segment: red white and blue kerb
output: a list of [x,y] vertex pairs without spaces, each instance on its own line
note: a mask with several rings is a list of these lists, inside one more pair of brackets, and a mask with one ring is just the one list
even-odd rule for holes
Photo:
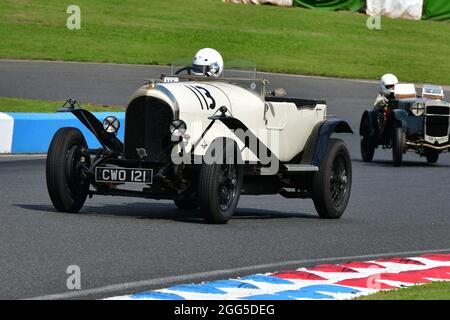
[[196,284],[187,284],[177,285],[167,288],[121,296],[111,297],[109,299],[194,300],[227,300],[231,299],[254,300],[285,300],[324,299],[328,300],[339,299],[349,299],[382,291],[424,284],[436,281],[450,281],[450,254],[427,254],[418,257],[402,258],[390,258],[359,262],[351,262],[339,264],[325,264],[312,267],[280,272],[253,275],[235,279],[213,281]]

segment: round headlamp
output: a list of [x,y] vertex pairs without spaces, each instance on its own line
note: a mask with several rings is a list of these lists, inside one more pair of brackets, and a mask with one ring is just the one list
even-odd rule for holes
[[106,132],[111,133],[117,133],[120,127],[120,123],[118,119],[116,117],[112,116],[109,116],[105,118],[103,122],[103,127]]
[[175,120],[171,123],[170,127],[170,131],[172,135],[176,137],[180,137],[184,135],[187,129],[187,127],[186,123],[182,120]]
[[416,116],[420,116],[424,115],[425,111],[425,104],[423,103],[416,103],[412,105],[411,108],[410,107],[412,113]]

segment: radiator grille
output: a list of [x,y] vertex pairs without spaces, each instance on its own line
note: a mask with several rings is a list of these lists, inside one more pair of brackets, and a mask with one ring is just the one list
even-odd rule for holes
[[426,135],[434,137],[441,137],[449,135],[449,119],[448,115],[449,115],[450,108],[446,107],[436,106],[428,106],[427,109],[427,114],[440,115],[444,116],[426,116]]
[[146,160],[157,162],[163,162],[170,159],[171,145],[170,125],[173,120],[173,112],[169,105],[159,99],[150,97],[139,97],[132,101],[129,105],[126,112],[125,137],[124,150],[125,148],[125,155],[127,159],[138,159],[136,148],[145,148],[148,157]]

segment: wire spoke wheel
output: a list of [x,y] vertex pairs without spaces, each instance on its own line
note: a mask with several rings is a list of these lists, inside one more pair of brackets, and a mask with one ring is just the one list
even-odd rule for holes
[[341,217],[347,206],[350,197],[352,180],[352,168],[350,155],[343,141],[338,139],[330,139],[326,152],[320,166],[319,171],[313,175],[312,184],[312,197],[316,209],[320,217],[327,219],[337,219]]
[[237,192],[237,173],[236,166],[232,164],[224,164],[221,168],[218,179],[219,182],[218,187],[218,194],[217,192],[218,202],[221,210],[226,211],[230,207],[234,200],[236,196]]
[[330,184],[332,200],[335,207],[340,206],[345,198],[347,190],[348,181],[346,165],[345,164],[345,160],[342,154],[338,154],[335,159],[333,163],[331,171]]
[[82,153],[81,151],[82,147],[81,145],[75,144],[68,150],[66,158],[66,176],[69,190],[75,195],[78,196],[83,197],[84,191],[87,183],[83,177],[82,169],[82,165],[81,161]]
[[228,141],[224,138],[216,140],[215,144],[218,145],[219,154],[218,159],[222,160],[214,163],[202,165],[199,178],[198,191],[200,206],[200,210],[207,223],[222,224],[226,223],[232,216],[238,203],[243,184],[244,169],[241,163],[241,157],[239,149],[234,141]]

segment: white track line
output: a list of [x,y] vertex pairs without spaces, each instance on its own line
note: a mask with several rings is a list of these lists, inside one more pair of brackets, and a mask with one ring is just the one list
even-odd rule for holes
[[302,260],[297,260],[249,266],[236,268],[216,270],[190,274],[150,279],[132,282],[121,283],[83,290],[73,291],[63,293],[46,295],[28,298],[30,300],[47,300],[72,299],[81,298],[94,295],[104,295],[127,290],[131,292],[140,289],[152,286],[166,286],[171,284],[192,281],[200,281],[205,278],[224,277],[231,275],[262,271],[271,269],[272,270],[280,268],[286,268],[294,266],[299,267],[318,263],[346,261],[353,261],[380,258],[381,257],[404,256],[411,256],[430,253],[439,253],[450,252],[450,248],[445,249],[441,249],[418,251],[413,251],[364,255],[341,257],[335,257],[314,259]]

